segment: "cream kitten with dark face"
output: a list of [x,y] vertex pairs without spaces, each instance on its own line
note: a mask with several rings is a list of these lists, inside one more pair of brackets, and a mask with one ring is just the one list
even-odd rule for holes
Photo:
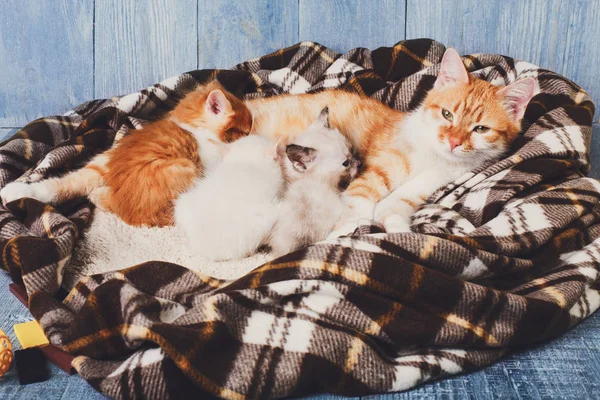
[[289,183],[280,207],[280,216],[268,241],[274,256],[280,256],[299,248],[325,239],[340,218],[344,209],[340,194],[356,176],[360,162],[351,153],[350,144],[338,130],[330,128],[328,107],[321,111],[317,120],[303,133],[296,138],[293,144],[286,146],[285,155],[280,157],[284,177]]
[[188,192],[179,197],[175,205],[175,223],[186,232],[191,246],[197,253],[212,260],[238,259],[251,255],[262,245],[268,245],[276,256],[292,251],[300,247],[326,238],[341,214],[343,207],[340,198],[340,188],[348,184],[356,175],[359,162],[352,156],[349,143],[339,131],[330,128],[328,110],[324,109],[312,125],[288,144],[275,143],[261,136],[253,135],[224,146],[222,162]]

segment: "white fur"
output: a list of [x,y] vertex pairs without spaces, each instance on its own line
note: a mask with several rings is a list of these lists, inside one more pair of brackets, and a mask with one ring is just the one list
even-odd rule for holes
[[344,161],[352,157],[350,150],[350,144],[338,130],[325,127],[325,121],[319,119],[312,124],[302,133],[292,140],[293,144],[305,147],[313,148],[317,150],[317,159],[313,166],[302,172],[296,171],[289,159],[284,156],[283,158],[288,174],[288,178],[292,181],[309,178],[316,181],[330,182],[337,181],[345,170],[343,165]]
[[[284,169],[290,183],[281,206],[280,217],[275,226],[269,242],[275,256],[283,255],[305,245],[326,239],[340,219],[346,207],[341,198],[338,186],[341,177],[347,174],[352,178],[356,175],[358,163],[351,155],[349,142],[345,138],[338,130],[328,128],[328,113],[325,109],[316,121],[304,132],[293,140],[294,144],[317,150],[315,161],[304,171],[295,170],[289,158],[283,157]],[[350,163],[349,167],[343,165],[347,159]]]
[[396,147],[400,149],[410,148],[408,155],[411,166],[411,172],[405,181],[395,187],[392,193],[378,203],[375,209],[374,219],[383,224],[387,232],[409,232],[410,219],[415,209],[402,199],[417,205],[423,204],[423,198],[429,197],[435,190],[492,159],[499,157],[506,149],[502,142],[491,143],[485,140],[486,133],[473,135],[474,150],[465,152],[462,145],[452,150],[447,140],[440,142],[436,134],[441,122],[420,107],[407,117],[398,130],[403,134],[398,136]]
[[78,242],[70,263],[66,266],[63,283],[69,288],[73,287],[80,278],[128,267],[152,260],[170,262],[184,266],[204,275],[224,279],[234,279],[240,277],[268,261],[270,256],[263,254],[257,254],[251,257],[241,260],[222,262],[215,262],[204,257],[191,250],[185,232],[178,226],[160,227],[137,227],[129,225],[113,213],[96,209],[94,215],[91,226],[86,229],[85,234]]
[[7,184],[0,192],[0,196],[4,205],[15,200],[23,198],[32,198],[44,203],[52,204],[57,201],[56,191],[49,187],[54,182],[41,181],[30,184],[23,182],[19,182],[15,181]]
[[198,142],[200,159],[202,163],[203,173],[206,174],[222,162],[222,152],[219,147],[221,142],[217,134],[210,130],[200,127],[196,127],[189,124],[183,123],[172,117],[171,121],[194,136]]
[[201,180],[188,192],[179,197],[175,203],[175,223],[187,233],[192,249],[197,253],[212,260],[241,259],[255,252],[272,229],[277,216],[278,197],[283,183],[281,170],[273,155],[273,143],[261,136],[248,136],[229,145],[229,150],[218,167]]
[[351,162],[349,167],[342,164],[351,156],[348,142],[339,131],[326,128],[322,120],[318,120],[296,138],[292,144],[312,149],[316,155],[310,162],[300,167],[289,159],[284,145],[280,145],[276,151],[276,144],[263,137],[249,136],[228,145],[222,163],[175,202],[175,223],[186,232],[192,248],[199,254],[212,260],[240,259],[254,253],[261,244],[269,244],[275,256],[283,255],[304,245],[325,239],[344,209],[337,186],[342,176],[356,169],[356,162]]
[[342,220],[337,223],[334,230],[328,235],[327,239],[333,239],[353,233],[360,224],[360,221],[367,222],[373,220],[375,205],[372,201],[362,197],[343,195],[341,196],[344,207],[345,214],[344,212]]
[[299,246],[317,242],[325,239],[341,216],[344,209],[344,206],[337,191],[333,190],[329,184],[308,179],[304,179],[290,185],[284,200],[281,205],[279,217],[269,241],[274,256],[280,256],[296,250]]

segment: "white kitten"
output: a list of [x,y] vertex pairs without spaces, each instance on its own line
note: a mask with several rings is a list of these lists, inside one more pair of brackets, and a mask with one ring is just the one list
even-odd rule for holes
[[178,198],[175,202],[175,223],[186,232],[193,250],[199,254],[212,260],[241,259],[255,252],[272,229],[277,217],[279,199],[284,183],[281,169],[276,158],[276,149],[274,143],[260,136],[253,135],[241,139],[227,146],[221,163],[212,172],[202,179],[189,191]]
[[213,260],[240,259],[253,253],[263,244],[268,244],[272,249],[274,255],[281,255],[303,246],[326,238],[341,214],[343,207],[339,196],[340,188],[346,186],[357,173],[358,161],[352,157],[348,143],[339,131],[329,128],[328,108],[324,108],[317,120],[306,131],[295,138],[292,144],[278,146],[264,137],[248,136],[226,146],[222,163],[210,174],[175,202],[175,221],[187,234],[193,249],[201,255]]

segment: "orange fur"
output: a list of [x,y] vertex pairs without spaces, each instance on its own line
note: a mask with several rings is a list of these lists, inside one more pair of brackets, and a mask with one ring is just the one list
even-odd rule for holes
[[[415,171],[410,159],[411,148],[407,145],[398,145],[397,139],[402,136],[401,127],[406,114],[392,109],[374,99],[339,90],[332,90],[313,94],[285,95],[272,98],[251,100],[246,103],[254,117],[253,132],[273,138],[284,136],[292,137],[305,129],[322,107],[329,106],[332,126],[340,130],[352,143],[363,161],[362,173],[347,188],[346,195],[367,200],[374,205],[409,177],[421,171]],[[505,144],[512,142],[520,130],[520,122],[511,117],[502,103],[502,97],[498,92],[502,89],[482,80],[470,77],[467,84],[449,88],[431,90],[423,103],[424,109],[440,118],[442,107],[454,112],[459,123],[441,127],[438,135],[440,142],[452,138],[467,151],[473,150],[472,138],[474,125],[484,125],[492,130],[492,135],[485,137],[489,141],[501,141]],[[423,195],[413,200],[405,199],[405,203],[415,208],[425,200]]]
[[108,155],[107,171],[104,177],[108,189],[103,206],[108,210],[118,215],[128,224],[135,225],[166,226],[172,223],[172,200],[190,187],[194,179],[200,175],[200,160],[197,141],[187,132],[165,118],[132,135],[125,137]]
[[[188,125],[192,128],[204,128],[214,132],[219,140],[228,143],[250,133],[253,118],[244,103],[225,90],[216,80],[207,85],[186,95],[169,115],[125,136],[111,149],[95,158],[83,168],[61,177],[44,181],[56,193],[59,201],[87,195],[97,205],[116,214],[129,224],[134,225],[163,226],[173,224],[173,202],[179,194],[185,192],[202,173],[202,161],[199,154],[199,142],[193,135],[173,120]],[[207,97],[214,91],[220,91],[226,100],[221,104],[223,108],[218,116],[206,111]]]
[[439,128],[438,137],[441,142],[446,138],[452,138],[464,146],[465,150],[473,149],[472,136],[478,134],[472,131],[475,125],[487,126],[491,131],[486,137],[486,141],[493,142],[500,140],[506,143],[511,143],[520,131],[520,126],[507,113],[501,102],[498,92],[502,89],[482,80],[470,77],[468,84],[449,88],[442,90],[432,90],[426,98],[423,107],[443,123],[442,109],[449,110],[457,118],[450,126]]
[[331,90],[313,94],[291,95],[285,95],[262,99],[256,99],[245,102],[254,118],[253,132],[265,136],[276,138],[283,136],[291,138],[305,130],[322,108],[329,107],[330,113],[330,122],[333,127],[338,129],[348,138],[359,153],[377,152],[383,139],[391,139],[393,135],[393,128],[405,115],[388,107],[377,100],[367,97],[340,90]]
[[330,107],[330,124],[347,137],[362,159],[364,166],[364,172],[350,184],[346,192],[351,195],[361,196],[376,201],[385,196],[391,189],[390,182],[407,175],[410,169],[408,161],[404,155],[398,155],[397,151],[390,147],[397,133],[395,129],[404,117],[404,114],[388,107],[377,100],[341,90],[331,90],[314,94],[292,95],[284,95],[271,98],[250,100],[246,103],[254,118],[253,132],[275,139],[285,135],[287,141],[306,129],[324,106]]
[[[349,186],[346,193],[350,197],[363,198],[374,204],[386,196],[403,181],[418,172],[410,161],[411,146],[398,144],[401,127],[407,115],[388,107],[375,99],[339,90],[299,95],[284,95],[270,98],[250,100],[244,103],[226,91],[215,81],[187,95],[168,116],[126,136],[112,149],[98,157],[86,167],[55,181],[61,186],[61,197],[66,198],[78,195],[90,195],[101,206],[115,213],[131,225],[168,225],[172,223],[173,200],[192,185],[193,180],[202,174],[198,140],[186,129],[204,128],[216,133],[216,137],[223,142],[231,142],[249,133],[257,133],[275,140],[283,137],[287,141],[305,130],[324,107],[329,107],[331,125],[347,137],[363,162],[362,173]],[[424,102],[424,110],[441,119],[441,109],[446,109],[458,116],[455,124],[441,123],[437,138],[442,142],[451,138],[468,150],[472,147],[473,124],[485,125],[494,131],[486,140],[510,143],[519,132],[520,125],[509,117],[501,102],[499,88],[475,78],[469,78],[469,83],[450,88],[431,90]],[[222,94],[218,117],[206,111],[205,106],[213,90]],[[422,195],[414,199],[403,199],[404,203],[416,206],[426,198]]]
[[55,178],[45,181],[49,187],[53,187],[56,192],[58,197],[65,200],[84,196],[88,196],[97,188],[104,184],[104,179],[106,158],[103,154],[96,157],[83,168],[68,174],[60,178]]
[[[213,81],[201,89],[190,93],[184,97],[170,114],[179,121],[194,127],[201,127],[216,133],[221,141],[227,143],[234,141],[248,134],[252,127],[252,117],[248,109],[243,102],[227,91],[217,81]],[[215,90],[219,90],[224,94],[227,101],[222,115],[216,116],[206,112],[204,107],[206,103],[208,95]]]
[[[241,101],[221,87],[216,80],[201,89],[190,93],[179,103],[167,118],[157,121],[126,137],[108,154],[107,172],[104,177],[109,190],[105,197],[103,207],[120,216],[126,223],[134,225],[164,226],[173,224],[173,201],[182,193],[189,189],[202,172],[198,141],[194,136],[175,123],[170,117],[191,126],[205,128],[215,133],[222,142],[230,142],[248,134],[251,128],[252,120],[250,113]],[[227,100],[221,115],[216,116],[206,112],[205,107],[208,95],[215,90],[220,90]]]

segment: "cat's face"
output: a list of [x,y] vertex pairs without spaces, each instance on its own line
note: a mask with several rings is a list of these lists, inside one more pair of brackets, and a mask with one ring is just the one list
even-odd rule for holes
[[358,159],[352,154],[350,145],[346,138],[336,129],[332,129],[329,125],[329,113],[326,107],[314,123],[304,132],[296,136],[291,144],[286,145],[279,157],[284,164],[287,179],[292,182],[301,178],[316,179],[328,182],[333,186],[343,190],[356,177],[360,163]]
[[440,155],[451,161],[463,162],[480,161],[496,158],[508,150],[510,145],[520,131],[522,118],[526,107],[535,90],[535,81],[530,78],[523,79],[505,87],[497,87],[485,81],[469,76],[459,55],[452,49],[448,49],[444,55],[440,72],[433,88],[428,94],[423,104],[425,131],[432,146]]
[[179,103],[171,113],[178,121],[194,128],[203,128],[212,131],[222,142],[227,143],[234,141],[249,134],[252,127],[252,117],[249,110],[242,101],[229,92],[216,81],[214,81],[201,88],[188,94]]

